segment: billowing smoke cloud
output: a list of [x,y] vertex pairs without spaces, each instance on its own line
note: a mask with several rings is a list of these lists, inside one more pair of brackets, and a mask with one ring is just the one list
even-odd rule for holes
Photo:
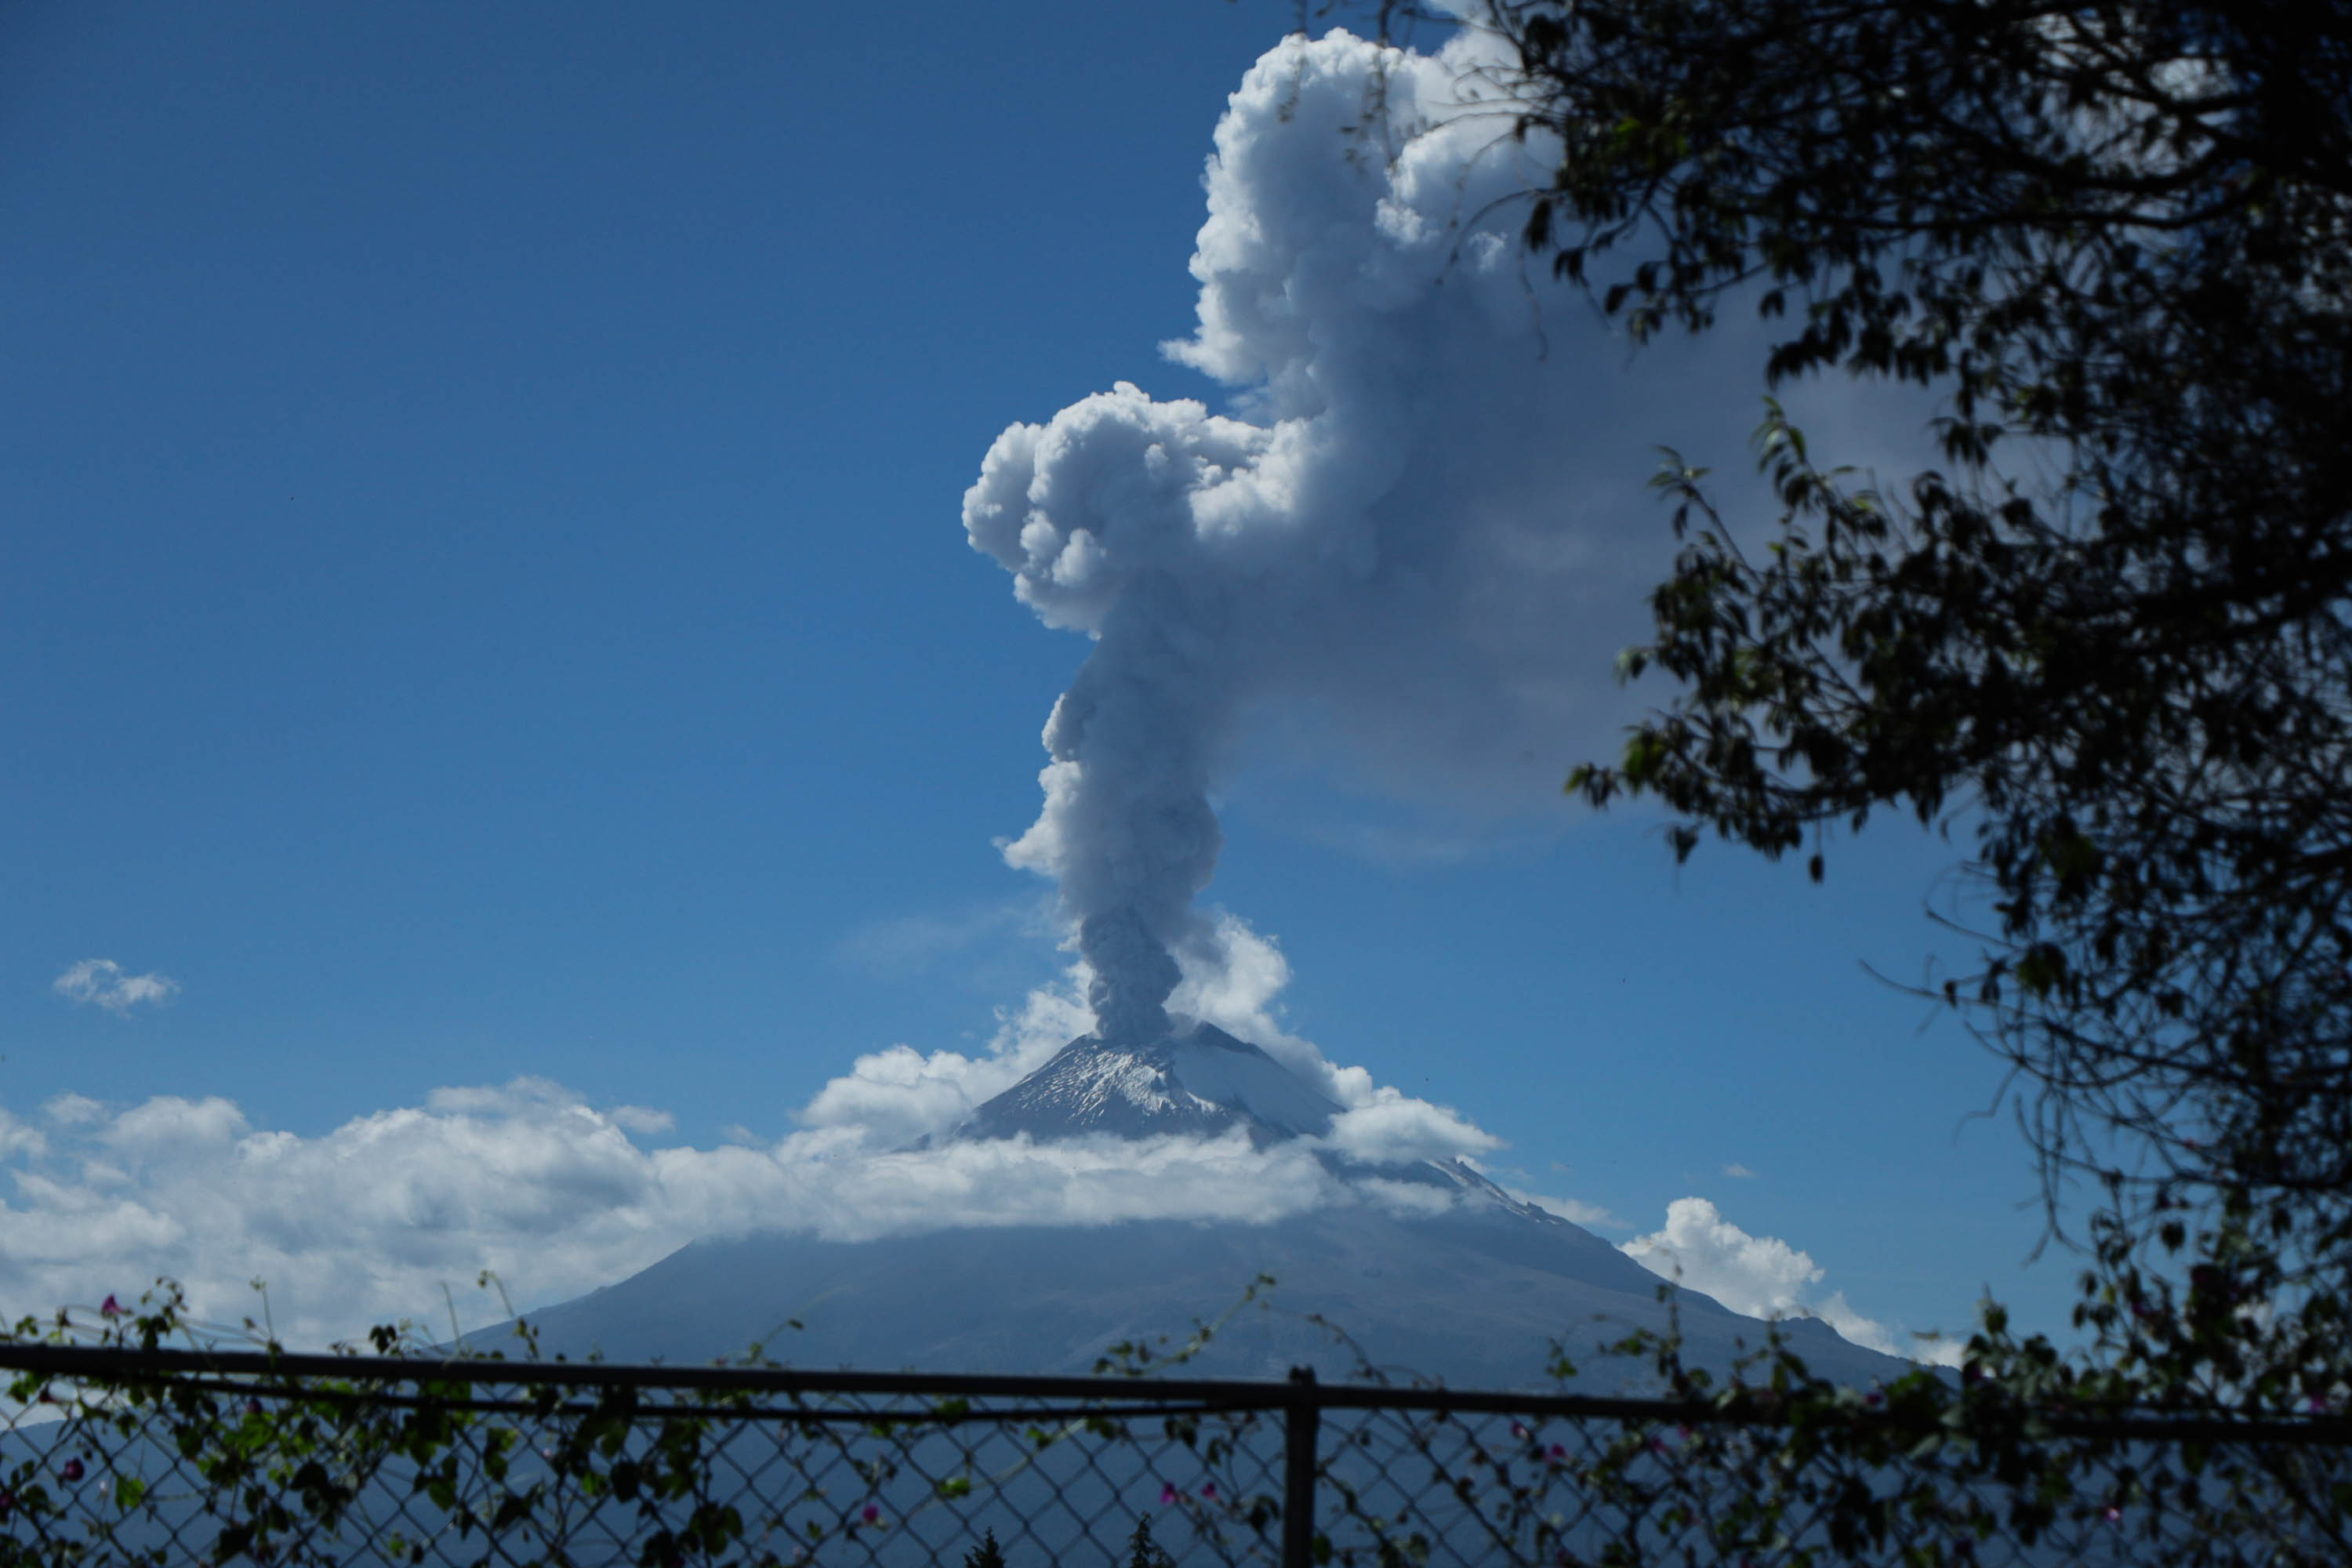
[[1165,352],[1234,389],[1234,417],[1120,384],[997,438],[963,504],[969,540],[1014,574],[1016,595],[1049,625],[1089,634],[1097,645],[1045,727],[1045,809],[1007,858],[1055,879],[1091,977],[1088,999],[1100,1031],[1113,1038],[1155,1036],[1183,973],[1218,961],[1219,930],[1193,903],[1214,872],[1222,838],[1210,795],[1256,726],[1307,733],[1319,757],[1390,796],[1474,786],[1507,807],[1553,806],[1567,766],[1609,742],[1623,712],[1608,679],[1610,654],[1640,633],[1641,588],[1663,565],[1664,527],[1641,485],[1670,419],[1626,400],[1622,355],[1508,238],[1518,211],[1507,199],[1541,175],[1542,153],[1501,137],[1502,121],[1463,100],[1465,70],[1487,44],[1466,35],[1431,58],[1334,34],[1286,41],[1251,70],[1219,126],[1192,274],[1201,281],[1197,331]]

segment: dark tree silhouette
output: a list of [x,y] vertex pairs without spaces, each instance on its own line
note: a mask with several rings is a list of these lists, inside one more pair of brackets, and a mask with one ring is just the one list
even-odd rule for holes
[[2178,1212],[2216,1215],[2291,1277],[2339,1269],[2352,1247],[2352,6],[2344,0],[2055,5],[2012,0],[1502,0],[1489,17],[1511,61],[1475,84],[1505,105],[1521,139],[1559,149],[1552,181],[1528,195],[1527,243],[1633,330],[1704,329],[1733,304],[1785,323],[1763,369],[1771,383],[1827,372],[1913,383],[1944,394],[1937,468],[1879,483],[1824,465],[1774,407],[1759,440],[1781,509],[1761,549],[1678,458],[1661,475],[1685,547],[1654,600],[1656,638],[1626,658],[1682,683],[1612,763],[1578,769],[1569,787],[1594,805],[1646,792],[1679,813],[1678,856],[1712,833],[1824,873],[1831,832],[1894,807],[1974,838],[1952,917],[1982,938],[1982,969],[1939,989],[2025,1078],[2018,1103],[2055,1202],[2069,1173],[2093,1172],[2109,1185],[2108,1225],[2179,1240]]

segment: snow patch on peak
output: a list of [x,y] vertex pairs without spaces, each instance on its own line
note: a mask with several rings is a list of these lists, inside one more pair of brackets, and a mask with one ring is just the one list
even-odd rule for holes
[[1238,1125],[1258,1144],[1325,1134],[1341,1110],[1259,1048],[1206,1024],[1143,1043],[1109,1043],[1094,1035],[1076,1038],[1040,1068],[980,1107],[951,1136],[961,1139],[998,1139],[1025,1136],[1039,1142],[1097,1134],[1135,1138],[1171,1134],[1214,1136]]
[[1315,1135],[1326,1131],[1341,1109],[1261,1049],[1208,1024],[1163,1042],[1166,1072],[1201,1103],[1241,1112],[1278,1131],[1293,1135]]
[[1186,1099],[1203,1110],[1215,1109],[1210,1101],[1170,1092],[1170,1072],[1140,1058],[1121,1053],[1105,1051],[1086,1054],[1066,1064],[1062,1086],[1079,1113],[1101,1114],[1114,1103],[1124,1100],[1153,1114],[1181,1113]]

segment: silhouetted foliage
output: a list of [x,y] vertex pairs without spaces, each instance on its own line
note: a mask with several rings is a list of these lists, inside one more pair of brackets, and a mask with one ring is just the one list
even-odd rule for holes
[[1517,65],[1493,74],[1528,138],[1558,138],[1555,177],[1531,196],[1526,239],[1643,338],[1674,322],[1702,331],[1731,302],[1788,323],[1763,368],[1771,383],[1835,370],[1939,391],[1941,468],[1881,485],[1822,464],[1774,406],[1759,440],[1781,512],[1764,550],[1749,550],[1678,457],[1661,474],[1685,547],[1653,599],[1657,637],[1625,659],[1683,683],[1612,764],[1579,768],[1570,788],[1598,806],[1622,792],[1653,794],[1683,816],[1672,844],[1686,856],[1707,830],[1824,875],[1826,830],[1892,807],[1975,835],[1956,919],[1982,937],[1983,967],[1939,989],[2034,1086],[2021,1102],[2054,1205],[2068,1173],[2095,1172],[2129,1237],[2180,1236],[2177,1213],[2210,1214],[2294,1279],[2333,1278],[2352,1242],[2352,5],[2050,5],[2012,0],[1595,0],[1572,6],[1511,1],[1493,15]]
[[[952,1386],[754,1365],[665,1369],[447,1356],[400,1328],[370,1336],[383,1357],[291,1356],[247,1326],[221,1338],[183,1316],[176,1290],[0,1327],[0,1564],[614,1563],[770,1568],[822,1562],[1101,1563],[1172,1568],[1154,1529],[1180,1531],[1186,1562],[1325,1562],[1339,1568],[1446,1561],[1556,1564],[1838,1563],[1885,1565],[2123,1562],[2260,1568],[2343,1563],[2352,1552],[2352,1430],[2335,1408],[2261,1418],[2137,1408],[2133,1381],[2063,1364],[1988,1313],[1958,1381],[1920,1369],[1873,1388],[1838,1387],[1815,1375],[1777,1328],[1727,1369],[1685,1363],[1671,1326],[1633,1335],[1603,1353],[1646,1371],[1652,1397],[1481,1394],[1388,1383],[1364,1365],[1349,1384],[958,1377]],[[1322,1405],[1318,1423],[1294,1422],[1283,1405],[1302,1397]]]
[[1154,1542],[1149,1515],[1139,1515],[1129,1541],[1129,1555],[1126,1568],[1174,1568],[1173,1558]]

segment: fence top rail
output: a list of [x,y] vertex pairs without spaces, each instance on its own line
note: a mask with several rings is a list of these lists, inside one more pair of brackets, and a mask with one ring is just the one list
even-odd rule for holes
[[[1501,1415],[1646,1423],[1774,1425],[1784,1419],[1778,1402],[1763,1397],[1730,1402],[1318,1382],[1302,1368],[1287,1381],[820,1370],[777,1367],[509,1360],[491,1357],[404,1357],[0,1342],[0,1371],[68,1379],[140,1382],[189,1377],[251,1380],[264,1384],[493,1385],[593,1389],[630,1388],[776,1395],[877,1395],[898,1399],[1065,1401],[1109,1415],[1159,1414],[1179,1405],[1204,1412],[1310,1408]],[[2281,1443],[2352,1447],[2352,1417],[2337,1415],[2289,1417],[2144,1411],[2099,1415],[2044,1410],[2028,1413],[2055,1435],[2166,1442]],[[872,1411],[874,1419],[922,1420],[930,1413],[919,1406]],[[1855,1419],[1898,1423],[1893,1413],[1863,1410]]]
[[[790,1367],[529,1361],[482,1357],[380,1356],[0,1343],[0,1368],[64,1377],[235,1376],[284,1381],[331,1380],[364,1384],[482,1384],[566,1387],[635,1387],[778,1394],[834,1394],[942,1398],[1066,1399],[1091,1404],[1183,1403],[1223,1408],[1282,1408],[1299,1404],[1470,1407],[1464,1401],[1485,1400],[1496,1411],[1564,1403],[1560,1396],[1318,1384],[1309,1376],[1285,1381],[802,1369]],[[1571,1397],[1565,1404],[1611,1410],[1630,1402]],[[1684,1408],[1678,1402],[1649,1401],[1662,1415]]]

